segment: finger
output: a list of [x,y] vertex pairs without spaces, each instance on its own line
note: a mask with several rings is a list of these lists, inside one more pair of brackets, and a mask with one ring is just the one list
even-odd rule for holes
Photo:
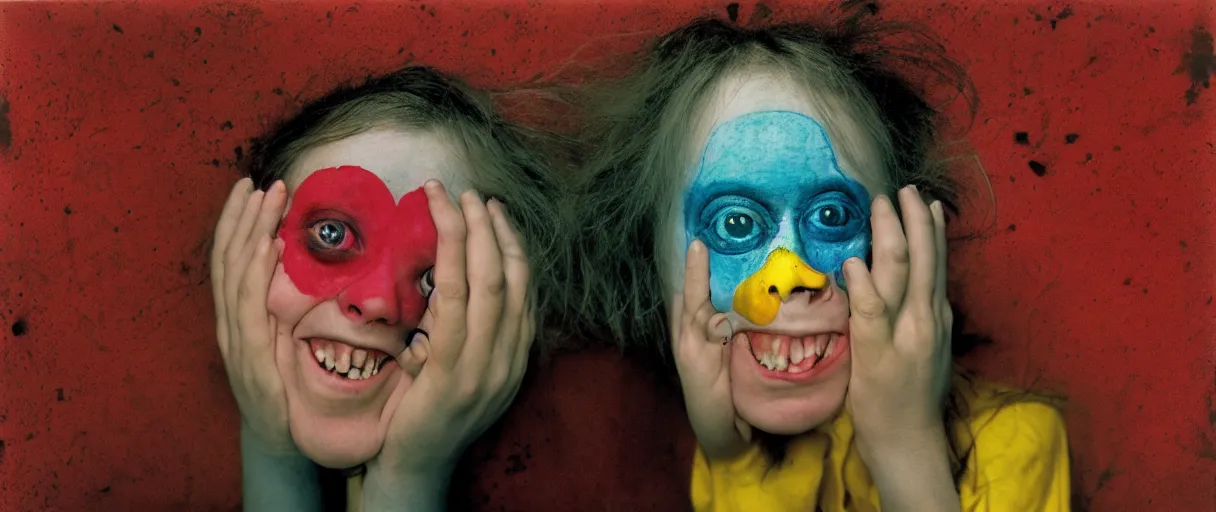
[[243,286],[248,277],[252,265],[257,265],[254,253],[257,249],[261,240],[266,239],[272,240],[271,247],[271,253],[277,259],[279,252],[278,245],[273,243],[276,229],[281,221],[286,198],[285,186],[282,181],[275,181],[263,195],[255,217],[249,227],[249,232],[243,248],[237,260],[238,271],[245,274],[238,283],[238,287]]
[[442,184],[435,180],[429,180],[424,187],[428,200],[429,209],[437,231],[436,263],[433,273],[435,287],[431,297],[431,308],[436,321],[428,339],[439,341],[431,346],[430,358],[449,368],[458,358],[466,338],[466,311],[469,291],[466,276],[466,228],[462,214],[455,208]]
[[498,338],[505,341],[503,349],[514,356],[513,368],[517,367],[521,351],[526,366],[527,354],[535,340],[536,310],[527,255],[518,237],[506,216],[503,206],[497,199],[491,199],[487,206],[495,234],[503,259],[503,270],[506,286],[504,293],[505,304],[501,324],[503,331],[499,333]]
[[683,302],[683,293],[673,294],[668,304],[668,323],[669,333],[671,337],[670,341],[673,345],[677,345],[683,331],[684,325],[687,321],[686,315],[684,315]]
[[[482,373],[490,365],[502,367],[504,373],[510,366],[510,357],[497,357],[501,354],[509,354],[514,343],[504,351],[495,351],[496,342],[501,341],[498,335],[502,327],[506,279],[503,268],[503,258],[488,209],[475,192],[467,191],[461,195],[465,224],[467,228],[467,274],[468,280],[467,339],[460,357],[472,371]],[[518,332],[519,316],[507,319],[509,336],[514,337]]]
[[223,354],[227,353],[227,340],[229,335],[227,325],[227,317],[224,280],[224,260],[227,246],[230,242],[231,236],[251,188],[252,181],[248,178],[244,178],[236,183],[231,190],[223,208],[215,230],[210,258],[211,274],[211,282],[216,320],[216,327],[217,341]]
[[849,335],[854,357],[860,354],[864,356],[883,350],[891,343],[891,327],[885,302],[874,287],[874,282],[863,261],[854,257],[845,261],[843,268],[849,287],[850,329]]
[[936,281],[936,246],[933,219],[927,207],[914,187],[907,187],[899,192],[909,252],[909,268],[908,287],[905,303],[916,303],[916,308],[923,308],[923,313],[930,314],[932,310],[933,289]]
[[526,298],[527,304],[523,320],[520,324],[519,332],[516,337],[519,341],[514,348],[512,367],[513,374],[520,375],[525,374],[532,349],[535,343],[536,333],[535,327],[536,323],[536,310],[534,302],[531,295]]
[[686,259],[683,305],[685,313],[690,316],[695,315],[702,305],[709,301],[710,291],[708,252],[703,242],[694,238],[688,249]]
[[[873,265],[872,272],[875,288],[878,294],[886,303],[888,311],[898,311],[904,299],[909,271],[909,260],[908,247],[903,228],[889,198],[885,196],[880,196],[873,201],[871,217],[873,236],[872,248],[873,256]],[[852,283],[848,283],[851,289]]]
[[210,256],[213,290],[217,292],[216,295],[222,297],[222,289],[223,267],[225,251],[231,240],[231,236],[241,215],[251,189],[252,181],[248,178],[243,178],[233,186],[225,203],[215,229],[212,250]]
[[[227,305],[227,320],[231,328],[231,323],[237,320],[235,311],[239,286],[244,277],[248,264],[248,258],[251,253],[244,250],[248,240],[247,234],[253,225],[259,212],[262,199],[264,195],[261,191],[255,191],[250,194],[242,211],[231,238],[231,242],[225,250],[225,256],[224,299]],[[232,339],[227,340],[231,348]]]
[[707,331],[709,334],[707,341],[712,342],[716,342],[724,345],[729,342],[734,333],[733,328],[726,314],[715,311],[710,317],[707,324]]
[[275,181],[266,192],[255,224],[249,236],[251,241],[267,236],[273,238],[283,216],[283,211],[286,201],[286,190],[283,181]]
[[947,297],[948,276],[947,269],[948,250],[946,236],[946,226],[941,201],[934,201],[929,207],[934,224],[935,244],[935,252],[937,261],[934,290],[934,303],[939,322],[942,318],[942,308],[949,308]]
[[239,347],[234,350],[245,364],[257,368],[273,364],[273,338],[270,328],[269,315],[266,306],[269,286],[273,270],[277,262],[277,250],[272,247],[273,243],[270,237],[265,235],[255,243],[255,251],[240,286],[238,301],[236,305],[238,317]]

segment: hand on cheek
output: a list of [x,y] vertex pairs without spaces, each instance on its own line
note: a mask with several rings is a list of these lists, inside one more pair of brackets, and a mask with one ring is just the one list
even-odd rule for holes
[[707,246],[699,240],[694,240],[687,251],[683,294],[673,297],[669,318],[672,348],[691,425],[706,456],[712,459],[729,458],[743,449],[750,438],[751,427],[738,417],[731,392],[729,369],[730,343],[733,333],[726,315],[717,311],[710,300],[709,263]]
[[406,355],[411,364],[422,364],[415,379],[402,398],[390,422],[385,444],[379,456],[369,463],[364,492],[366,509],[375,510],[387,503],[408,503],[424,510],[441,502],[450,474],[465,448],[506,411],[516,394],[525,371],[534,334],[534,313],[529,294],[529,268],[524,249],[496,200],[484,205],[474,192],[461,195],[463,213],[454,207],[442,185],[432,180],[424,187],[438,234],[437,258],[433,273],[435,284],[422,322]]
[[211,275],[215,305],[217,339],[232,390],[238,404],[246,432],[252,433],[263,449],[275,453],[296,453],[288,427],[287,406],[282,380],[278,373],[274,357],[277,322],[267,311],[267,299],[270,282],[282,251],[282,241],[272,239],[282,216],[287,197],[283,182],[277,182],[266,192],[252,190],[252,181],[243,178],[232,190],[216,227],[215,242],[211,255]]
[[873,268],[870,272],[859,258],[852,258],[845,263],[844,271],[849,290],[852,366],[847,403],[854,422],[862,455],[870,466],[882,464],[888,455],[913,443],[943,446],[942,402],[951,377],[950,339],[952,315],[946,296],[946,249],[944,216],[939,201],[927,207],[915,189],[910,187],[899,192],[903,216],[902,226],[890,201],[884,197],[876,198],[872,207],[873,245]]

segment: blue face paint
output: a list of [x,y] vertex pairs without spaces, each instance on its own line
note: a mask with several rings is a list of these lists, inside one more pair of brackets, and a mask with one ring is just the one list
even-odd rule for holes
[[844,285],[840,272],[844,260],[855,256],[865,258],[870,248],[869,210],[870,196],[862,185],[842,173],[824,127],[810,117],[794,112],[774,111],[746,114],[719,125],[709,137],[695,177],[684,193],[684,213],[686,241],[696,237],[709,248],[712,303],[720,311],[731,311],[735,291],[739,284],[761,268],[771,252],[782,247],[792,252],[818,272],[836,276],[836,281]]

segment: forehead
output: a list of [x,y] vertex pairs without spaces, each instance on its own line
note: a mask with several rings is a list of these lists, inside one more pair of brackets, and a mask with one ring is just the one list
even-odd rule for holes
[[755,67],[747,67],[728,73],[721,78],[712,90],[697,117],[690,141],[690,154],[699,157],[713,132],[721,125],[744,115],[759,112],[785,111],[801,114],[814,120],[826,129],[841,169],[847,176],[859,182],[873,195],[883,192],[885,187],[881,161],[876,142],[866,132],[855,108],[851,108],[837,95],[807,90],[806,86],[786,74]]
[[467,188],[468,179],[463,158],[452,138],[440,132],[386,128],[366,131],[346,138],[316,146],[302,153],[290,169],[285,180],[289,190],[293,191],[312,173],[321,169],[343,166],[357,166],[368,170],[381,179],[397,200],[407,193],[420,187],[429,179],[439,179],[451,193],[457,194]]

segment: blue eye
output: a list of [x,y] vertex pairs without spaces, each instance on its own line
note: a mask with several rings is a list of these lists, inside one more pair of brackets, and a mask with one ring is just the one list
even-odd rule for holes
[[865,227],[860,209],[850,197],[838,192],[832,192],[818,197],[805,212],[801,224],[804,238],[811,240],[817,240],[827,242],[838,242],[853,238]]
[[752,201],[736,196],[728,196],[715,199],[703,210],[700,233],[700,237],[712,251],[722,254],[741,254],[758,248],[768,240],[769,224],[763,209]]
[[815,214],[818,218],[818,222],[824,226],[837,227],[845,225],[849,220],[850,215],[848,210],[839,205],[830,204],[818,208]]
[[746,240],[757,232],[756,221],[753,216],[748,213],[738,212],[732,212],[722,217],[717,223],[716,228],[718,235],[726,239],[741,240]]

